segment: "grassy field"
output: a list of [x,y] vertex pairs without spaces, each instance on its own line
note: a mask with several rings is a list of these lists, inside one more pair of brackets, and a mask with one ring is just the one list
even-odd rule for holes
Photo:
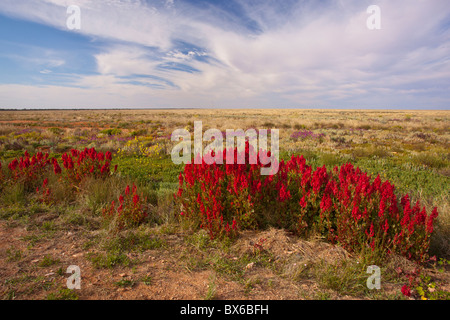
[[[52,190],[52,201],[42,201],[41,193],[29,190],[22,184],[4,185],[0,196],[0,296],[4,299],[408,299],[399,291],[418,265],[401,257],[393,256],[381,266],[382,281],[380,290],[369,290],[366,285],[368,275],[358,256],[351,254],[338,245],[332,245],[314,237],[302,238],[280,229],[242,231],[236,239],[218,239],[211,241],[204,231],[187,229],[180,221],[173,197],[178,188],[178,176],[184,165],[174,165],[169,155],[174,143],[169,139],[175,129],[184,128],[193,134],[195,121],[202,121],[203,129],[280,129],[280,157],[287,160],[293,155],[303,155],[310,166],[317,167],[334,167],[350,162],[364,171],[392,182],[398,195],[409,194],[413,202],[419,200],[429,210],[436,206],[439,213],[431,240],[430,255],[437,258],[422,266],[420,280],[412,289],[411,299],[448,299],[450,275],[448,263],[450,256],[450,114],[446,111],[265,110],[94,110],[42,111],[0,111],[0,157],[4,179],[8,178],[8,163],[28,153],[44,152],[58,159],[72,149],[94,148],[100,152],[111,152],[113,156],[111,167],[117,166],[117,171],[107,179],[85,179],[73,190],[69,190],[53,177],[47,182]],[[114,221],[105,220],[102,213],[119,197],[127,185],[136,185],[142,196],[148,215],[144,222],[118,231]],[[77,265],[81,268],[82,290],[68,290],[66,269],[69,265]]]

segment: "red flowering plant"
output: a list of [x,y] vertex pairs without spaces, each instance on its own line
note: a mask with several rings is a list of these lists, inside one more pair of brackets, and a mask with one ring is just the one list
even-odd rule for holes
[[410,297],[411,295],[411,291],[409,286],[407,285],[403,285],[401,289],[402,294],[407,297]]
[[[286,215],[297,222],[296,232],[300,233],[312,230],[318,232],[332,243],[339,243],[350,251],[359,252],[364,251],[380,258],[392,251],[418,261],[424,261],[427,257],[427,253],[433,228],[433,223],[438,214],[436,207],[428,217],[425,208],[421,208],[418,201],[411,210],[408,196],[403,197],[402,201],[398,201],[395,192],[395,187],[388,181],[382,182],[378,175],[372,182],[371,176],[350,164],[345,164],[339,168],[335,167],[327,173],[326,167],[319,167],[313,172],[311,168],[305,164],[303,157],[293,157],[285,165],[282,161],[278,175],[273,179],[279,183],[285,181],[290,190],[290,212]],[[276,210],[283,209],[278,206]],[[283,193],[282,187],[279,193]]]
[[[246,162],[242,164],[207,164],[203,158],[201,164],[186,164],[184,170],[179,177],[179,189],[175,197],[181,209],[181,216],[193,226],[206,229],[212,238],[225,235],[236,235],[238,230],[271,226],[285,228],[300,235],[307,235],[313,232],[318,233],[332,243],[339,243],[348,250],[358,253],[369,253],[369,256],[381,258],[393,251],[408,258],[420,261],[426,261],[434,221],[438,215],[436,207],[429,216],[424,208],[420,208],[419,201],[412,207],[408,196],[404,196],[398,201],[394,186],[388,181],[381,181],[379,175],[374,179],[351,164],[347,164],[329,170],[324,166],[313,170],[302,156],[292,156],[289,161],[280,161],[278,173],[274,175],[264,176],[260,174],[261,163],[249,164],[248,159],[252,151],[247,142],[245,152]],[[238,154],[236,147],[234,155]]]
[[39,198],[38,198],[41,203],[50,204],[52,201],[51,195],[51,191],[48,185],[48,178],[45,178],[42,184],[42,186],[41,191],[38,186],[36,189],[36,193],[38,194]]
[[63,172],[57,160],[53,160],[54,174],[62,174],[63,180],[74,188],[78,188],[80,184],[86,177],[101,178],[106,178],[111,174],[110,165],[112,159],[112,155],[109,151],[105,153],[98,152],[93,148],[89,149],[85,148],[82,152],[73,148],[69,153],[64,153],[61,158],[64,170]]
[[[238,229],[256,228],[257,224],[254,207],[257,198],[251,189],[255,186],[256,169],[261,165],[251,165],[247,163],[251,152],[248,143],[245,150],[238,154],[237,147],[233,153],[234,161],[226,161],[227,151],[223,149],[224,164],[207,164],[203,157],[200,164],[194,164],[194,161],[185,165],[184,172],[179,174],[179,189],[175,197],[181,208],[181,215],[184,221],[188,221],[191,227],[206,229],[211,238],[236,235]],[[237,159],[242,156],[246,158],[247,164],[237,164]],[[214,150],[209,154],[214,157]]]
[[148,215],[146,208],[147,199],[137,192],[137,188],[134,184],[131,188],[127,185],[125,189],[124,194],[119,196],[118,202],[113,201],[109,207],[104,208],[102,212],[105,219],[109,221],[115,220],[116,225],[119,230],[125,227],[130,226],[137,225],[143,222]]
[[13,184],[19,183],[23,183],[25,191],[33,191],[37,185],[41,184],[48,172],[48,167],[50,163],[49,154],[47,153],[44,154],[40,152],[36,154],[31,156],[26,150],[24,156],[19,158],[13,159],[8,165],[10,173],[8,181]]

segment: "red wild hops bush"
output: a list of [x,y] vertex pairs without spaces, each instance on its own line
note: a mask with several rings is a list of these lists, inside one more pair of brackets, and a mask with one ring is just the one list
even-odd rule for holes
[[147,199],[142,196],[142,194],[138,195],[137,188],[133,183],[132,189],[127,184],[124,194],[119,196],[118,203],[118,208],[114,200],[109,207],[103,209],[103,217],[109,220],[117,219],[116,223],[118,228],[121,229],[127,226],[136,225],[141,223],[148,215],[145,206]]
[[55,174],[60,174],[61,172],[61,168],[58,163],[58,161],[54,158],[52,158],[53,169]]
[[409,286],[405,285],[403,286],[402,286],[401,290],[402,294],[406,296],[406,297],[410,297],[411,296],[411,292]]
[[289,229],[298,234],[318,233],[333,243],[339,243],[350,251],[358,252],[365,251],[381,257],[393,251],[412,259],[422,261],[426,259],[434,221],[438,214],[436,207],[428,217],[425,207],[421,209],[419,201],[412,207],[408,196],[404,196],[398,201],[394,186],[388,181],[381,181],[379,175],[374,179],[351,164],[347,164],[329,170],[324,166],[313,170],[302,156],[293,156],[288,162],[280,161],[278,174],[271,176],[261,176],[260,171],[261,163],[248,164],[249,155],[253,151],[247,143],[245,153],[246,164],[205,164],[186,164],[184,170],[179,177],[179,191],[174,195],[180,205],[182,218],[190,222],[193,226],[206,229],[212,238],[225,235],[234,235],[238,230],[271,226]]
[[62,161],[64,172],[62,172],[61,168],[56,160],[53,161],[54,171],[56,175],[62,173],[65,180],[74,187],[77,187],[85,177],[104,178],[110,175],[110,163],[112,159],[112,155],[109,151],[104,154],[101,152],[97,152],[94,148],[88,149],[86,148],[82,151],[73,149],[68,153],[64,153],[62,156]]
[[[175,197],[181,206],[181,215],[192,224],[194,228],[201,228],[206,229],[209,233],[211,238],[220,237],[226,235],[230,236],[235,235],[238,228],[242,229],[256,227],[256,222],[253,209],[254,200],[251,194],[252,182],[253,178],[249,175],[256,174],[256,170],[249,171],[246,165],[237,165],[237,153],[235,153],[235,164],[228,164],[218,165],[214,163],[209,166],[203,158],[201,164],[186,164],[183,174],[179,174],[179,189]],[[246,161],[248,164],[249,151],[248,144],[245,151]],[[225,164],[227,153],[223,149],[223,157]]]
[[13,184],[18,183],[23,183],[25,190],[32,191],[44,178],[48,171],[48,165],[50,164],[49,155],[48,153],[44,154],[40,152],[32,156],[29,155],[27,151],[25,151],[24,156],[13,160],[9,163],[8,167],[11,173],[11,181]]
[[[48,178],[45,178],[42,185],[42,191],[39,198],[39,201],[46,204],[50,204],[51,202],[51,192],[49,187],[48,186]],[[39,187],[36,188],[36,193],[40,193]]]
[[[44,154],[40,152],[32,156],[25,151],[24,156],[19,158],[13,159],[8,165],[10,175],[4,175],[0,163],[0,189],[9,184],[15,185],[19,183],[23,184],[25,191],[39,193],[42,185],[42,194],[39,195],[41,202],[50,203],[50,189],[47,185],[51,172],[50,168],[52,164],[54,174],[60,177],[62,182],[73,188],[78,188],[81,182],[87,177],[100,178],[102,179],[107,177],[111,174],[110,165],[112,158],[111,152],[97,152],[94,148],[90,149],[86,149],[83,151],[72,149],[69,155],[67,152],[62,155],[62,169],[56,157],[50,159],[48,153]],[[113,170],[117,171],[117,164]]]

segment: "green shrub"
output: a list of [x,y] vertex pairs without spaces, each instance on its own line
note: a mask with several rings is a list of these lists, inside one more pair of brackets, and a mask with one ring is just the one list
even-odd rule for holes
[[101,131],[100,132],[100,133],[110,135],[108,136],[115,135],[120,135],[122,131],[120,129],[116,128],[112,128],[108,129],[105,129]]
[[422,165],[427,167],[440,169],[445,167],[448,166],[448,161],[437,155],[428,153],[420,153],[414,156],[413,156],[411,160],[414,164],[418,165]]
[[55,135],[59,135],[63,133],[64,131],[64,130],[58,127],[51,127],[53,128],[49,128],[48,131],[49,131],[53,134]]

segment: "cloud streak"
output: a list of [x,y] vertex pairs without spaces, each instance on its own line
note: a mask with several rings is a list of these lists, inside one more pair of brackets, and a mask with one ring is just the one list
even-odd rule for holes
[[[77,97],[74,101],[80,106],[110,106],[163,107],[282,107],[437,108],[449,109],[450,103],[450,10],[446,0],[396,2],[384,0],[376,1],[284,1],[280,4],[274,1],[227,1],[219,4],[206,1],[170,1],[108,0],[102,1],[76,0],[3,0],[0,5],[1,14],[39,23],[69,32],[65,27],[66,16],[64,8],[74,4],[79,5],[82,11],[82,28],[79,32],[98,47],[93,56],[96,64],[92,74],[74,74],[73,81],[64,91]],[[35,107],[32,99],[24,99],[21,89],[34,94],[42,93],[44,104],[66,106],[73,104],[64,102],[53,86],[31,86],[26,88],[14,83],[0,85],[0,93],[7,95],[1,107],[17,105]],[[381,7],[382,30],[369,30],[366,26],[367,14],[366,9],[371,3]],[[55,73],[50,66],[40,67],[41,73]]]

